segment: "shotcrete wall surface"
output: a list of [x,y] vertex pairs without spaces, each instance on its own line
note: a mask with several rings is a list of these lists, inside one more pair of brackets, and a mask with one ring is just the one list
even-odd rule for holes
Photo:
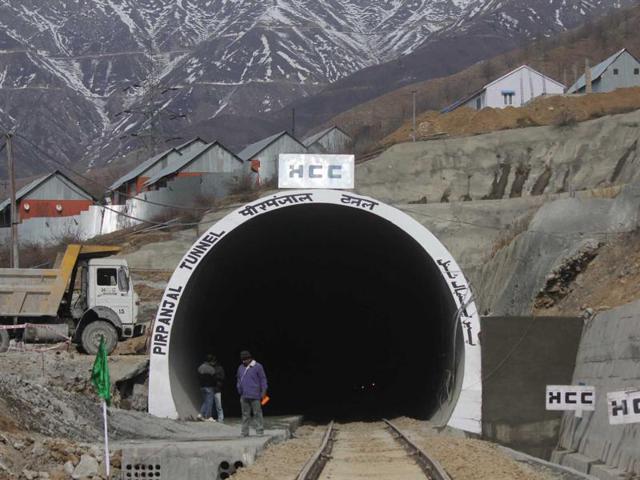
[[610,425],[606,393],[620,391],[636,391],[640,386],[640,300],[598,314],[586,322],[579,348],[572,384],[582,383],[596,387],[596,409],[592,412],[584,412],[581,418],[570,412],[565,414],[561,428],[559,446],[552,459],[600,478],[623,478],[612,474],[627,475],[640,474],[640,424]]
[[562,413],[558,411],[547,411],[541,397],[547,385],[564,385],[571,384],[575,361],[583,325],[582,319],[573,317],[548,317],[530,316],[526,317],[482,317],[481,322],[483,347],[483,437],[539,458],[549,459],[553,450],[557,445]]
[[478,317],[465,276],[448,251],[426,228],[401,211],[370,198],[346,192],[317,190],[277,192],[237,209],[209,228],[184,256],[166,287],[153,329],[149,397],[149,412],[160,417],[187,418],[195,415],[201,399],[196,370],[207,352],[214,352],[227,371],[228,379],[223,396],[230,414],[237,410],[234,375],[240,349],[250,349],[267,370],[271,400],[267,414],[298,413],[317,418],[374,418],[406,414],[477,433],[481,432],[482,392]]
[[640,144],[637,133],[640,122],[640,110],[629,113],[604,117],[567,126],[548,126],[514,129],[461,138],[452,138],[395,144],[375,159],[357,165],[358,192],[393,204],[413,202],[423,198],[430,203],[442,202],[445,197],[450,201],[510,198],[525,196],[584,190],[609,185],[619,185],[640,180]]

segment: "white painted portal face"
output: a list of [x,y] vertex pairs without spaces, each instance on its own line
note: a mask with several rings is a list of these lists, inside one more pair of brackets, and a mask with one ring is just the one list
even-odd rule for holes
[[459,309],[460,330],[464,333],[464,346],[463,359],[451,400],[452,404],[448,416],[448,425],[474,433],[481,433],[482,384],[481,379],[481,354],[478,335],[480,326],[475,304],[471,300],[471,292],[460,268],[445,247],[423,226],[401,211],[371,198],[341,191],[327,190],[285,192],[262,198],[234,211],[210,228],[185,255],[170,280],[161,302],[153,329],[150,367],[149,412],[159,417],[178,418],[178,407],[172,391],[170,368],[172,357],[180,354],[170,349],[172,330],[181,328],[179,322],[174,321],[183,294],[189,287],[189,282],[199,263],[210,253],[215,250],[218,242],[239,226],[269,212],[301,205],[328,204],[350,209],[360,210],[390,222],[416,241],[436,264],[455,304]]

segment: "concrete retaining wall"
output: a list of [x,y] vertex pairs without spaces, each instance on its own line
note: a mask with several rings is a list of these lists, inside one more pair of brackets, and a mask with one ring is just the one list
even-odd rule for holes
[[557,444],[562,413],[545,411],[544,394],[546,384],[566,384],[571,382],[575,360],[583,324],[582,319],[555,317],[482,317],[481,322],[483,389],[483,437],[540,458],[548,459]]
[[596,411],[583,413],[582,419],[568,413],[563,418],[558,451],[554,452],[553,460],[603,479],[620,478],[623,473],[640,475],[640,424],[618,425],[609,425],[606,398],[606,392],[640,388],[640,300],[599,314],[587,322],[579,348],[573,380],[573,384],[580,382],[596,386]]

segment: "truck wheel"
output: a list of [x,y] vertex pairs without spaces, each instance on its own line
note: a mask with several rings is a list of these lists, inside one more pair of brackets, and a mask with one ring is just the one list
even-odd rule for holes
[[101,337],[104,337],[105,347],[107,354],[111,354],[117,345],[118,339],[118,334],[114,326],[110,322],[100,320],[89,323],[82,332],[81,339],[81,345],[84,351],[88,354],[95,355],[98,351]]
[[9,334],[7,330],[0,330],[0,353],[3,353],[7,351],[9,347],[9,343],[10,339]]

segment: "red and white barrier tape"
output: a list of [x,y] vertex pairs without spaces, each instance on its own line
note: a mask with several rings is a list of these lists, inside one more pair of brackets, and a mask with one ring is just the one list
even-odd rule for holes
[[5,330],[22,329],[27,328],[25,327],[29,324],[20,324],[16,325],[0,325],[0,330]]
[[51,331],[58,336],[70,342],[71,338],[58,332],[53,326],[46,324],[23,323],[25,324],[9,325],[0,325],[0,330],[11,330],[24,329],[32,327],[35,328],[40,328]]
[[[23,323],[25,324],[9,325],[0,325],[0,330],[16,330],[25,329],[30,327],[41,328],[51,331],[64,340],[55,345],[50,347],[29,349],[17,347],[10,347],[9,350],[24,351],[34,351],[39,353],[59,349],[61,344],[65,344],[67,348],[71,344],[72,338],[62,334],[55,330],[54,326],[44,324]],[[23,341],[21,345],[25,345]]]

